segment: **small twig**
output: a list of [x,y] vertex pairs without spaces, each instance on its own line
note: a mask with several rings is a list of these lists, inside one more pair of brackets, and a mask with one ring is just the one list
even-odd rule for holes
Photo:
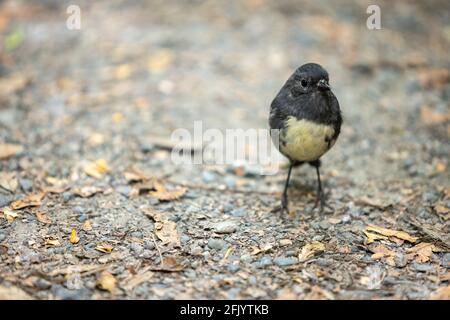
[[279,192],[271,191],[266,191],[250,190],[223,188],[225,189],[214,187],[195,184],[177,182],[172,180],[165,180],[168,182],[184,187],[192,189],[199,189],[208,191],[227,192],[233,193],[254,194],[275,195]]
[[163,265],[163,257],[159,247],[157,244],[154,234],[152,234],[152,238],[156,248],[159,254],[160,258],[160,263],[162,267]]

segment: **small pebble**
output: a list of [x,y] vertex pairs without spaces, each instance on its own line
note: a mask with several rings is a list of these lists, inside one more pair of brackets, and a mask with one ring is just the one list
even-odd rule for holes
[[230,211],[226,213],[235,217],[242,217],[246,216],[247,213],[245,209],[243,208],[237,208],[233,209]]
[[132,250],[137,253],[139,253],[143,251],[143,246],[138,243],[133,242],[130,246],[131,250]]
[[292,257],[278,257],[274,259],[274,263],[279,266],[287,266],[295,264],[298,262],[296,258]]
[[215,232],[222,234],[227,234],[235,232],[237,229],[237,225],[235,222],[231,221],[223,221],[225,222],[220,222],[216,224],[214,228]]
[[213,238],[208,241],[208,247],[215,250],[221,250],[224,246],[225,245],[225,241],[221,239],[220,239]]
[[249,254],[245,254],[240,257],[240,261],[244,263],[251,263],[253,260],[252,256],[249,255]]
[[205,183],[210,183],[215,181],[216,179],[216,175],[213,173],[209,171],[203,171],[202,174],[202,178]]
[[19,179],[19,184],[23,191],[28,192],[32,191],[33,187],[33,182],[29,179],[25,179]]
[[240,270],[240,266],[237,264],[230,264],[227,266],[227,270],[232,273],[234,273]]

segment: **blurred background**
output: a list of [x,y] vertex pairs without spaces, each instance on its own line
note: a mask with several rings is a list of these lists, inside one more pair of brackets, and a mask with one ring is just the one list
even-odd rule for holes
[[[221,189],[244,189],[248,192],[268,192],[261,206],[252,196],[200,194],[192,201],[202,203],[203,208],[191,209],[191,199],[159,207],[171,213],[219,208],[232,203],[237,206],[247,203],[252,227],[258,227],[259,217],[276,204],[285,178],[284,172],[270,177],[258,177],[251,169],[226,166],[194,166],[180,170],[170,162],[170,135],[177,127],[192,130],[195,119],[203,121],[204,128],[267,128],[270,103],[293,70],[307,62],[320,63],[329,71],[331,84],[341,106],[344,122],[338,143],[323,159],[323,173],[338,209],[337,214],[347,215],[358,198],[367,195],[388,203],[406,203],[425,220],[440,224],[442,230],[448,230],[448,221],[435,216],[430,209],[439,201],[441,213],[448,215],[450,134],[450,1],[299,1],[293,0],[171,1],[74,1],[52,0],[33,1],[3,0],[0,4],[0,170],[14,176],[20,184],[14,188],[6,181],[0,189],[0,208],[25,194],[64,179],[75,185],[93,185],[107,191],[89,199],[72,200],[70,192],[50,197],[47,208],[56,221],[69,221],[72,226],[88,207],[105,215],[98,220],[99,226],[125,228],[127,219],[137,219],[134,226],[138,229],[146,224],[133,215],[139,205],[147,204],[146,200],[128,200],[132,191],[123,179],[123,170],[135,165],[159,176],[170,176],[173,181]],[[31,225],[5,225],[1,231],[19,246],[27,232],[34,232]],[[301,168],[294,178],[294,184],[307,187],[311,200],[315,186],[314,171]],[[366,25],[369,4],[377,4],[381,10],[381,30],[369,30]],[[70,15],[66,10],[72,4],[80,7],[81,29],[70,30],[66,23]],[[84,169],[86,164],[100,159],[101,172],[107,164],[109,174],[97,179]],[[401,214],[401,210],[387,214],[382,221],[393,222]],[[180,230],[192,228],[192,221],[180,219]],[[224,294],[223,297],[238,297],[237,292]],[[207,297],[206,293],[198,293],[187,297]],[[110,199],[112,191],[124,196]],[[266,297],[279,295],[274,291]],[[374,214],[370,219],[382,219]],[[273,229],[274,237],[281,233]],[[159,297],[170,297],[170,292]]]

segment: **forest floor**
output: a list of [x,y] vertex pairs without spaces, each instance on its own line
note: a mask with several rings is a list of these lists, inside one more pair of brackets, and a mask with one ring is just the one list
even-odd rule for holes
[[[450,59],[450,2],[442,1],[440,5],[402,1],[379,1],[382,12],[382,30],[367,30],[367,1],[317,2],[248,0],[238,1],[77,1],[81,9],[81,30],[66,29],[68,1],[35,1],[0,1],[0,213],[0,298],[65,299],[420,299],[450,298],[450,143]],[[314,169],[306,167],[295,168],[289,194],[291,213],[276,212],[287,170],[261,177],[252,167],[232,164],[179,166],[172,163],[170,134],[177,128],[192,130],[194,121],[201,120],[204,128],[266,128],[270,103],[293,70],[305,62],[319,62],[329,71],[331,84],[343,110],[344,122],[338,142],[322,159],[322,176],[333,210],[313,210],[316,185]]]

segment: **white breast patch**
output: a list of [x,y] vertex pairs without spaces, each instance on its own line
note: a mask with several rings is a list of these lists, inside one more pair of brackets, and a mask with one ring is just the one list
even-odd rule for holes
[[299,120],[292,116],[287,119],[286,126],[282,134],[280,146],[280,151],[291,159],[299,161],[313,161],[318,159],[334,145],[335,140],[330,141],[334,134],[334,129],[331,125],[317,124],[306,119]]

